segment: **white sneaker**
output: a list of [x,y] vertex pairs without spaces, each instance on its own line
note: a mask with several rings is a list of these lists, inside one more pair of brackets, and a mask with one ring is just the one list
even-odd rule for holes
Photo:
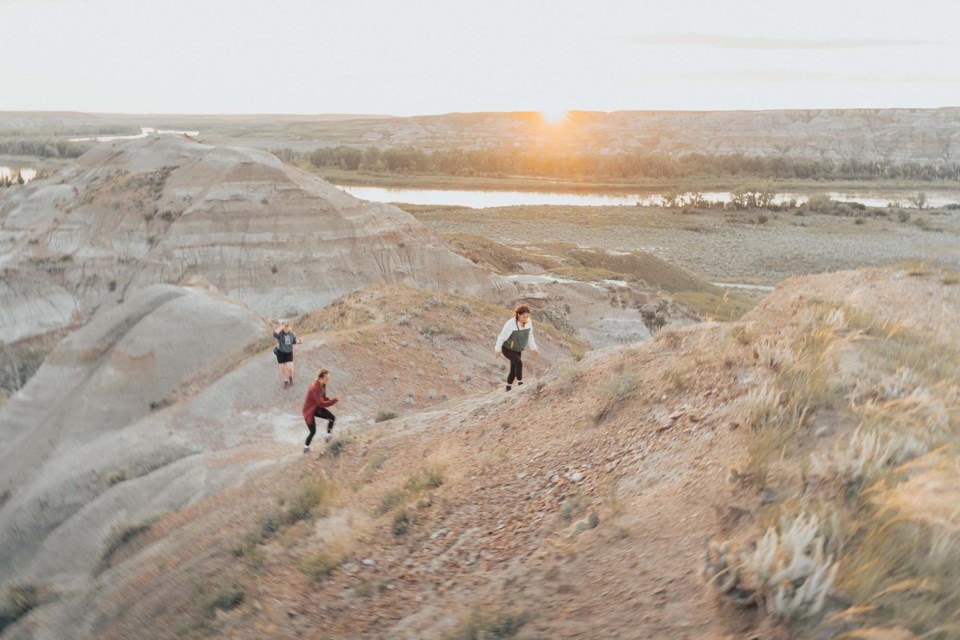
[[302,453],[307,454],[311,451],[310,450],[309,446],[305,446]]
[[329,441],[332,437],[332,433],[331,432],[327,432],[324,437],[325,439],[325,441]]

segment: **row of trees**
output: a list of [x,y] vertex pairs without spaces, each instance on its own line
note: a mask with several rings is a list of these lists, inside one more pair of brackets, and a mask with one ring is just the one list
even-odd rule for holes
[[25,184],[25,180],[19,170],[11,174],[0,174],[0,188],[4,188],[16,185],[21,185]]
[[740,154],[724,155],[689,154],[675,157],[662,154],[637,152],[613,154],[555,153],[509,148],[473,150],[456,149],[427,151],[413,147],[380,149],[340,146],[321,148],[305,154],[284,149],[274,152],[289,161],[305,161],[316,167],[336,167],[349,171],[369,171],[408,174],[432,173],[445,175],[502,177],[509,175],[522,175],[564,178],[622,179],[627,178],[680,178],[692,176],[712,176],[725,178],[748,177],[767,179],[850,180],[897,179],[927,181],[960,180],[960,163],[927,164],[907,162],[846,160],[840,161],[782,157],[753,157]]
[[93,143],[83,142],[73,142],[58,140],[0,139],[0,155],[33,156],[48,158],[73,158],[78,157],[91,148]]

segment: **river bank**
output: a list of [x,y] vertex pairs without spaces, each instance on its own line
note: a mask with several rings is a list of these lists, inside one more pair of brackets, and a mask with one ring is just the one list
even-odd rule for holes
[[297,165],[337,185],[382,187],[387,188],[485,190],[584,193],[607,193],[611,194],[701,191],[729,191],[744,187],[757,187],[779,191],[794,191],[814,193],[851,191],[893,191],[935,193],[945,191],[960,191],[960,182],[948,181],[852,180],[846,181],[790,180],[772,180],[768,178],[749,176],[738,177],[734,179],[705,176],[670,179],[647,178],[618,181],[582,179],[577,181],[528,176],[457,176],[434,174],[402,174],[350,171],[329,167],[315,167],[306,163]]

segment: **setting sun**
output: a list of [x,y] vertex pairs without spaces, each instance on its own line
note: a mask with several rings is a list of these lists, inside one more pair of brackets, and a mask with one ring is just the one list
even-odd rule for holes
[[553,125],[558,125],[567,119],[569,113],[567,110],[555,109],[547,110],[540,111],[540,116],[546,124]]

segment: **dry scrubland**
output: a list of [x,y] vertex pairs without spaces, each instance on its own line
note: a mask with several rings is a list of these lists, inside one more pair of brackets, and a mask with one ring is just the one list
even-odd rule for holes
[[[109,552],[108,589],[88,619],[98,638],[236,638],[788,638],[953,638],[958,634],[960,528],[956,513],[958,412],[960,277],[954,272],[918,265],[910,269],[869,270],[791,279],[740,321],[662,330],[652,342],[592,353],[533,379],[518,393],[488,392],[452,400],[428,410],[354,429],[334,440],[322,455],[296,459],[238,489],[119,535]],[[345,308],[303,322],[363,324],[363,313]]]
[[810,279],[791,281],[729,332],[761,365],[747,398],[746,426],[753,435],[746,457],[730,476],[737,484],[761,491],[760,526],[748,540],[734,532],[730,541],[711,545],[707,566],[713,585],[732,599],[760,605],[762,611],[801,630],[816,629],[830,637],[883,638],[953,638],[960,634],[956,613],[960,604],[960,522],[957,518],[956,497],[960,482],[956,442],[960,421],[957,398],[960,391],[960,336],[954,318],[960,303],[957,273],[918,265],[903,272],[879,271],[820,278],[818,287],[806,286]]
[[711,281],[772,284],[790,276],[877,265],[899,260],[935,258],[946,262],[954,268],[960,268],[960,213],[956,210],[874,210],[848,216],[788,212],[696,210],[689,215],[657,207],[609,207],[521,206],[476,210],[472,209],[405,207],[432,230],[442,234],[469,234],[508,244],[567,243],[624,252],[642,251],[687,269]]
[[611,252],[601,249],[585,249],[570,243],[550,242],[503,244],[482,236],[470,234],[444,234],[443,238],[461,255],[502,275],[526,273],[540,274],[586,282],[622,281],[633,287],[662,292],[677,302],[687,306],[702,318],[725,320],[738,319],[755,304],[756,298],[743,292],[727,290],[709,283],[694,274],[645,252]]

